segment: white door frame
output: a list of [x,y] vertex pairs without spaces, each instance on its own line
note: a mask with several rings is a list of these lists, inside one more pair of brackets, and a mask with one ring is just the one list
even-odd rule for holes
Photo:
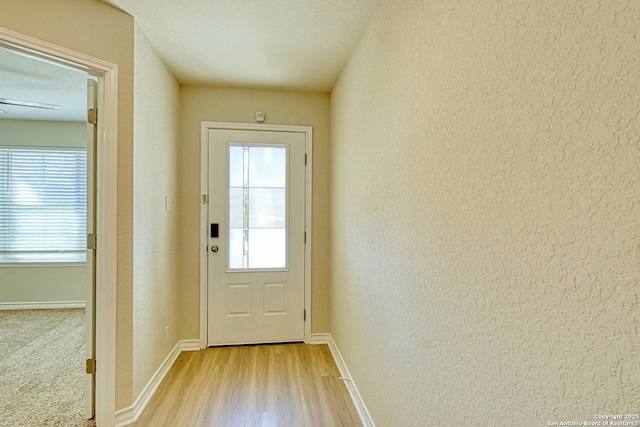
[[200,349],[207,348],[208,324],[207,320],[208,316],[208,288],[207,284],[208,276],[207,250],[208,210],[209,197],[208,192],[209,160],[209,129],[215,129],[296,132],[305,134],[305,151],[307,156],[305,196],[305,222],[306,240],[304,261],[305,265],[304,290],[304,307],[306,314],[305,324],[304,341],[309,342],[311,335],[311,275],[312,217],[312,126],[278,125],[203,121],[201,125],[201,179],[200,250]]
[[117,94],[118,66],[105,61],[5,29],[0,26],[0,46],[21,52],[72,68],[82,70],[98,78],[98,101],[99,118],[97,127],[96,176],[97,191],[95,195],[97,248],[96,253],[96,328],[95,332],[97,369],[96,370],[96,421],[98,426],[110,426],[115,424],[115,353],[116,333],[115,329],[116,297],[117,186]]

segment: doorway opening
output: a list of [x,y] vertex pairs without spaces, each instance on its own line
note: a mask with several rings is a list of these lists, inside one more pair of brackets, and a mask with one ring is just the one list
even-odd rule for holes
[[[8,226],[0,232],[0,273],[32,270],[33,274],[44,276],[31,295],[3,295],[8,300],[15,299],[14,307],[6,301],[5,308],[21,308],[84,310],[86,316],[80,316],[80,345],[71,352],[81,362],[70,369],[81,372],[82,417],[90,418],[94,416],[99,425],[113,425],[115,409],[115,279],[116,194],[117,66],[76,52],[0,28],[0,71],[4,77],[0,86],[0,122],[3,135],[0,157],[3,188],[2,210]],[[23,337],[26,346],[36,347],[39,343],[28,335]],[[65,92],[66,97],[55,99],[55,91]],[[66,269],[68,276],[53,277]],[[58,345],[65,351],[71,345]],[[48,353],[45,345],[39,353]],[[97,360],[101,369],[95,369]]]
[[200,273],[201,293],[200,348],[221,345],[307,341],[311,336],[311,178],[312,128],[305,126],[261,125],[234,123],[203,122],[201,129],[201,187],[202,191]]

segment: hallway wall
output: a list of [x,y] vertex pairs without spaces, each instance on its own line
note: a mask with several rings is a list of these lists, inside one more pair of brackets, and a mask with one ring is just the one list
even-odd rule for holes
[[118,65],[118,112],[117,241],[116,386],[116,410],[132,404],[132,295],[133,249],[133,79],[133,17],[98,0],[62,0],[52,1],[30,0],[0,0],[0,26],[7,29],[104,60]]
[[640,3],[620,0],[554,1],[383,0],[378,3],[359,44],[342,73],[331,100],[331,270],[330,329],[377,426],[474,425],[546,425],[547,421],[594,420],[594,414],[637,412],[640,383],[640,214]]
[[[177,195],[179,144],[179,85],[159,57],[139,26],[135,23],[134,72],[134,230],[133,244],[135,256],[133,272],[133,395],[136,399],[178,341],[180,313],[178,303],[181,291],[178,275],[179,241],[179,225],[175,201]],[[173,206],[167,211],[165,201],[166,196],[171,198]]]
[[240,122],[255,123],[255,112],[260,111],[265,112],[267,124],[308,125],[313,126],[313,201],[312,214],[313,218],[312,277],[312,332],[326,332],[328,328],[329,270],[328,236],[329,220],[329,96],[325,94],[246,89],[228,89],[196,86],[182,86],[181,91],[181,112],[182,138],[180,154],[180,167],[178,204],[181,221],[180,278],[183,288],[181,295],[182,328],[181,337],[185,339],[199,338],[199,271],[200,183],[200,150],[201,144],[200,121]]

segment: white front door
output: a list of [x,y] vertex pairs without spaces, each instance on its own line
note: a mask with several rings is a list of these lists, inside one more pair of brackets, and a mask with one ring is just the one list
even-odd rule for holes
[[207,342],[208,346],[236,344],[304,341],[305,216],[305,134],[300,132],[214,129],[209,129],[208,140],[209,177],[207,272],[208,326]]

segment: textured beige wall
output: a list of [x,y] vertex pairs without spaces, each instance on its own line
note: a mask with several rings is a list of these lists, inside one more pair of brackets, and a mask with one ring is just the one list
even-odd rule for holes
[[13,146],[42,147],[64,147],[69,148],[76,147],[85,148],[87,139],[85,123],[79,122],[65,122],[43,121],[19,120],[10,120],[2,119],[0,122],[0,145]]
[[117,314],[116,373],[116,409],[132,405],[132,267],[133,263],[132,240],[132,186],[133,86],[133,17],[97,0],[59,0],[55,1],[33,0],[0,0],[0,27],[117,64],[118,70],[118,173],[117,180],[118,185],[117,230]]
[[[85,301],[85,269],[83,265],[78,266],[50,266],[12,267],[0,266],[0,303],[42,302],[61,301]],[[85,123],[15,120],[1,119],[0,124],[0,145],[12,146],[45,147],[86,147],[86,127]]]
[[326,332],[328,328],[328,281],[329,273],[328,262],[329,132],[329,95],[320,94],[277,91],[210,88],[184,85],[181,90],[181,111],[182,139],[180,152],[179,199],[179,211],[181,227],[180,266],[180,280],[182,288],[181,310],[182,338],[199,338],[199,262],[200,174],[201,121],[221,121],[255,123],[255,112],[262,111],[266,116],[266,124],[313,125],[313,197],[312,298],[312,332]]
[[620,0],[553,1],[380,0],[358,46],[332,92],[331,175],[331,330],[377,426],[478,425],[546,425],[547,421],[592,420],[596,413],[638,413],[640,399],[640,3]]
[[[178,303],[180,292],[177,278],[178,240],[176,208],[165,210],[165,195],[175,201],[177,190],[178,128],[179,86],[148,41],[144,32],[135,24],[134,95],[134,226],[133,311],[133,395],[136,399],[178,341]],[[169,340],[165,343],[165,326],[169,327]]]
[[83,264],[79,266],[46,266],[24,267],[0,267],[0,303],[53,302],[85,301],[86,270]]

